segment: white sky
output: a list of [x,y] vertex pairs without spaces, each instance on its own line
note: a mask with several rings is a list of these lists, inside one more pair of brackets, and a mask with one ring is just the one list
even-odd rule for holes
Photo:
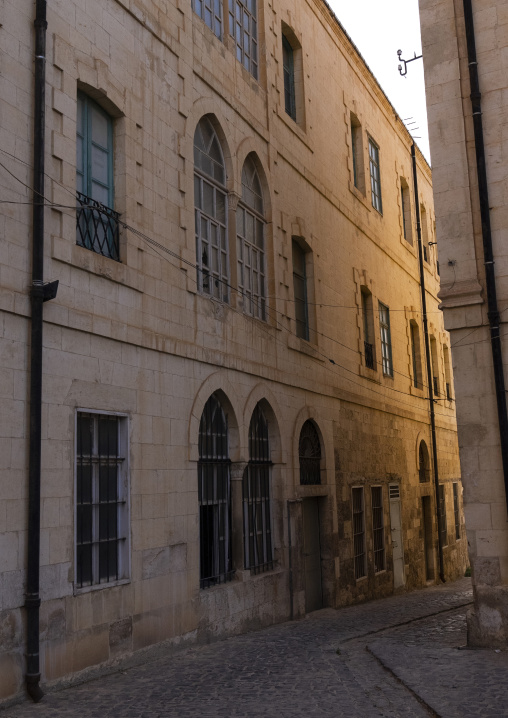
[[398,71],[397,49],[401,49],[403,58],[407,60],[421,53],[421,45],[418,0],[327,0],[339,20],[358,48],[376,78],[401,118],[413,117],[417,124],[409,127],[424,155],[430,161],[428,138],[423,69],[423,60],[416,60],[408,65],[408,72],[405,78],[401,77]]

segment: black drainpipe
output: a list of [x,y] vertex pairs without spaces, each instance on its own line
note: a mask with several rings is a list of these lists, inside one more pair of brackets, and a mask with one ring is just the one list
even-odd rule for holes
[[432,370],[426,306],[425,275],[424,276],[423,254],[418,188],[415,146],[413,141],[411,149],[416,217],[417,234],[419,253],[419,263],[423,324],[425,343],[426,363],[428,383],[428,392],[431,429],[431,433],[436,504],[436,510],[438,525],[438,538],[439,572],[441,581],[445,583],[442,539],[440,530],[441,522],[441,508],[439,498],[439,483],[434,403]]
[[491,342],[501,449],[506,500],[508,509],[508,421],[500,329],[500,318],[497,301],[493,251],[492,244],[487,177],[482,121],[481,96],[479,86],[472,4],[471,0],[463,0],[469,71],[472,112],[474,131],[480,208],[488,309],[488,318],[490,326]]
[[44,695],[40,687],[39,644],[39,608],[41,603],[39,593],[40,533],[41,453],[42,354],[43,312],[44,291],[43,276],[44,240],[44,164],[45,142],[45,85],[46,19],[46,0],[36,0],[35,37],[34,142],[33,197],[33,232],[31,306],[30,407],[28,534],[27,578],[25,601],[27,620],[27,660],[26,683],[27,691],[34,702],[39,702]]

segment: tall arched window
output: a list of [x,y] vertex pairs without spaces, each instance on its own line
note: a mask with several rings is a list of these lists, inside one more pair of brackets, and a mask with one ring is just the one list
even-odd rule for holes
[[208,117],[203,117],[197,126],[194,138],[194,156],[195,172],[194,177],[196,250],[198,274],[197,278],[198,288],[203,292],[223,301],[228,301],[229,263],[227,233],[227,201],[225,164],[221,146],[213,126]]
[[300,484],[305,485],[319,485],[321,482],[321,448],[320,441],[316,427],[313,421],[307,420],[303,425],[300,435],[299,444],[300,480]]
[[205,406],[200,420],[199,435],[198,489],[200,530],[200,587],[204,588],[230,580],[233,576],[231,550],[231,489],[227,418],[216,395],[212,394]]
[[237,245],[238,267],[238,285],[243,297],[243,306],[246,313],[263,320],[265,319],[265,230],[264,209],[261,185],[258,173],[252,157],[248,156],[244,164],[242,175],[242,199],[237,208]]
[[419,479],[420,483],[424,483],[430,481],[430,464],[429,453],[425,441],[421,440],[419,447],[418,468],[419,466]]
[[249,463],[245,470],[243,480],[244,551],[245,559],[245,568],[249,568],[256,574],[273,568],[273,556],[270,503],[270,485],[271,463],[268,429],[268,423],[259,402],[255,408],[251,419],[249,431]]

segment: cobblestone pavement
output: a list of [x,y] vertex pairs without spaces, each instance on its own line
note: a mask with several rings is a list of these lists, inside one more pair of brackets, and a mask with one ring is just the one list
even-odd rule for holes
[[169,651],[164,657],[63,690],[48,693],[40,704],[35,705],[28,701],[0,711],[0,718],[58,718],[86,714],[87,718],[183,718],[187,716],[211,718],[233,717],[298,718],[302,716],[347,716],[353,718],[415,718],[467,716],[508,716],[508,652],[457,650],[465,641],[465,607],[472,597],[469,578],[457,582],[338,610],[326,609],[314,613],[303,620],[284,624],[209,645]]

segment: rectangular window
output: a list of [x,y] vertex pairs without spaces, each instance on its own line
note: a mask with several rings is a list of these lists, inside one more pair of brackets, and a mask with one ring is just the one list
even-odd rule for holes
[[245,471],[243,482],[244,543],[245,557],[245,568],[251,569],[252,573],[259,573],[273,569],[273,560],[269,490],[270,480],[270,462],[250,461]]
[[355,576],[355,580],[367,576],[366,565],[366,549],[365,526],[364,495],[364,490],[362,487],[352,488],[352,509],[353,531],[354,566]]
[[401,177],[401,206],[402,216],[403,234],[404,238],[409,244],[413,244],[412,232],[411,211],[409,187],[404,179]]
[[376,573],[385,570],[385,542],[384,519],[383,498],[382,487],[371,487],[372,507],[373,533],[374,555],[374,565]]
[[423,204],[420,207],[421,241],[422,239],[423,257],[425,262],[430,263],[430,256],[429,239],[428,228],[427,215],[426,210]]
[[308,312],[307,289],[306,253],[294,239],[292,245],[293,279],[295,307],[296,333],[298,337],[309,340],[309,321]]
[[418,325],[413,320],[410,323],[411,349],[412,357],[413,379],[413,384],[415,388],[420,388],[421,390],[423,384],[422,379],[421,357],[420,350],[420,338]]
[[113,183],[113,127],[112,120],[103,109],[87,96],[80,92],[77,99],[76,167],[77,211],[77,244],[109,258],[119,260],[119,214],[112,209],[114,200]]
[[369,161],[371,185],[371,194],[372,206],[380,213],[382,213],[381,184],[380,177],[379,147],[375,144],[371,138],[369,138]]
[[257,34],[257,0],[229,0],[229,15],[230,35],[234,38],[236,45],[236,57],[251,74],[258,80],[258,57]]
[[441,545],[446,546],[448,542],[447,539],[447,526],[446,513],[445,490],[445,486],[441,483],[438,490],[440,514],[439,512],[439,531],[441,539]]
[[285,111],[292,119],[296,121],[296,104],[295,85],[294,62],[294,58],[293,49],[286,37],[282,34],[283,56],[284,93],[285,105]]
[[351,130],[351,143],[354,185],[360,192],[365,193],[365,182],[363,158],[363,151],[362,128],[358,119],[352,112],[350,116]]
[[453,489],[454,511],[455,537],[457,541],[461,538],[460,529],[460,517],[459,508],[458,487],[458,483],[453,483]]
[[374,370],[375,368],[375,364],[372,326],[373,322],[372,297],[371,293],[362,289],[361,294],[362,310],[364,334],[365,367]]
[[127,472],[128,439],[127,434],[127,418],[123,416],[84,412],[77,413],[76,462],[76,588],[95,585],[113,583],[129,577],[128,477]]
[[196,13],[214,33],[219,39],[222,39],[222,0],[192,0],[192,7]]
[[393,376],[392,354],[390,325],[389,312],[389,308],[381,303],[379,303],[379,318],[380,326],[381,344],[382,360],[383,374],[389,376]]

